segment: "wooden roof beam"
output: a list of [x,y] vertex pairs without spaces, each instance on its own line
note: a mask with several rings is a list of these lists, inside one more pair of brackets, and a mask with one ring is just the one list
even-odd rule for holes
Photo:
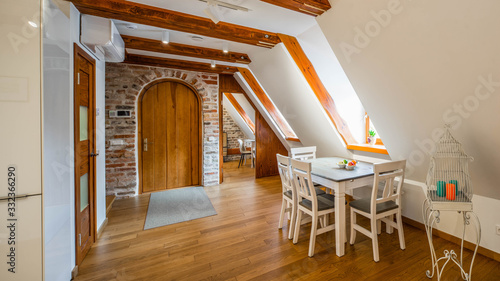
[[276,33],[255,29],[233,24],[222,22],[215,24],[209,19],[179,12],[168,10],[133,2],[120,0],[67,0],[73,3],[78,10],[82,13],[101,17],[114,19],[172,30],[190,33],[247,44],[270,48],[281,42]]
[[248,54],[232,52],[225,53],[221,50],[200,47],[175,43],[171,42],[166,44],[159,40],[149,39],[122,35],[122,39],[124,40],[126,48],[147,51],[177,55],[200,58],[237,63],[249,64],[251,61]]
[[204,72],[224,74],[233,74],[239,70],[236,67],[218,64],[214,67],[211,66],[211,64],[207,63],[179,60],[166,58],[147,56],[138,55],[132,54],[127,54],[124,62],[121,63],[129,64],[144,65],[158,67],[170,68],[177,69],[200,72]]
[[259,0],[261,1],[278,6],[298,12],[313,16],[318,16],[331,8],[331,6],[328,0]]
[[300,142],[300,141],[284,117],[264,91],[261,86],[252,73],[249,69],[245,68],[238,68],[238,70],[241,74],[252,90],[258,99],[274,121],[285,137],[286,140]]
[[315,94],[331,121],[336,128],[346,145],[355,144],[357,143],[350,130],[345,120],[339,114],[333,99],[320,79],[311,62],[308,58],[295,37],[282,34],[279,34],[281,40],[305,78],[312,90]]
[[255,125],[254,123],[233,95],[232,93],[226,93],[228,92],[224,93],[224,94],[238,113],[239,113],[240,116],[251,130],[254,135],[255,133]]

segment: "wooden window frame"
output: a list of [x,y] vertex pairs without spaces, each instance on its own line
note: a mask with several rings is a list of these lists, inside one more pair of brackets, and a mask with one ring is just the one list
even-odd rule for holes
[[[370,127],[370,117],[365,112],[365,143],[368,144],[368,139]],[[384,145],[380,137],[377,137],[376,140],[375,145]]]
[[357,143],[350,130],[347,123],[340,115],[337,110],[333,99],[321,81],[311,62],[308,58],[295,37],[282,34],[277,34],[284,45],[311,88],[342,139],[346,145],[347,150],[348,149],[383,154],[389,154],[381,141],[379,145],[369,145],[365,143],[361,144]]

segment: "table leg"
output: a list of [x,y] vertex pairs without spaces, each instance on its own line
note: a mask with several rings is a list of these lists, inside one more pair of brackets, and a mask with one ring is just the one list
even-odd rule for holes
[[336,253],[339,257],[345,254],[346,230],[345,202],[345,182],[338,182],[338,188],[335,195],[335,233]]

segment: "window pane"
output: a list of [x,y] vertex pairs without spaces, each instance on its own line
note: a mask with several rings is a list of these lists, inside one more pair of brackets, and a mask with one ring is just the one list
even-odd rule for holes
[[89,198],[88,189],[89,191],[88,184],[88,172],[80,177],[80,211],[83,211],[89,204]]
[[87,140],[88,138],[88,107],[84,106],[80,106],[80,141]]

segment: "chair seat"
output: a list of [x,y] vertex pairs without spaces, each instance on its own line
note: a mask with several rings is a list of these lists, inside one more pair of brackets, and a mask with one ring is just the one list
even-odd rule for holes
[[[324,200],[326,199],[331,201],[335,201],[335,196],[332,194],[328,194],[324,193],[326,194],[321,194],[318,196],[318,200]],[[345,205],[347,205],[347,200],[345,200]],[[321,198],[323,199],[320,199]]]
[[[314,189],[316,190],[316,195],[325,195],[326,193],[326,192],[318,188]],[[292,192],[293,191],[289,190],[283,193],[283,194],[288,197],[291,198],[292,198]]]
[[[358,200],[352,201],[349,204],[351,208],[357,209],[366,213],[371,213],[371,199],[362,199]],[[398,206],[395,202],[391,201],[385,201],[387,202],[380,203],[376,205],[376,212],[377,214],[381,213],[398,208]]]
[[[334,208],[334,196],[330,194],[325,194],[317,197],[318,203],[318,210],[321,211]],[[311,201],[307,199],[303,199],[299,204],[309,210],[312,210],[312,203]]]
[[251,154],[251,151],[243,151],[245,152],[241,152],[241,154]]
[[319,188],[315,188],[316,194],[317,195],[323,195],[327,193]]

